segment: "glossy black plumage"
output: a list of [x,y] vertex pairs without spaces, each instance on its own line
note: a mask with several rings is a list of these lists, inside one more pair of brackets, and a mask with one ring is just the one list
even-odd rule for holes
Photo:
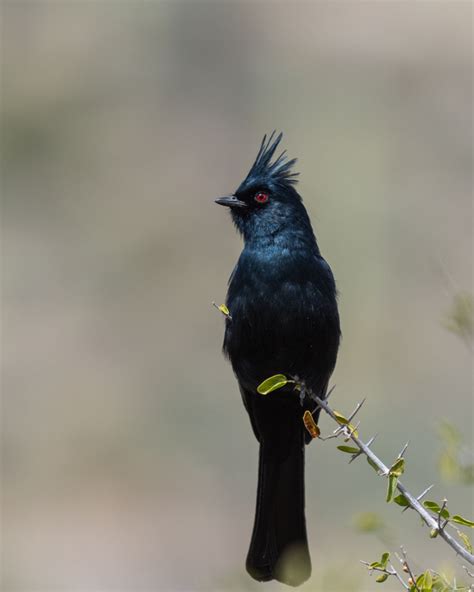
[[315,405],[307,398],[302,402],[296,392],[286,388],[266,396],[258,395],[255,388],[265,379],[277,373],[299,377],[315,395],[325,397],[329,379],[335,365],[340,335],[335,283],[329,266],[321,256],[306,210],[294,186],[297,174],[291,170],[296,160],[287,160],[284,153],[272,160],[282,136],[275,138],[273,133],[268,140],[264,137],[256,159],[246,178],[233,195],[216,201],[230,207],[232,219],[244,239],[244,248],[230,279],[226,303],[232,318],[226,320],[224,350],[232,364],[254,433],[260,445],[259,474],[255,523],[247,561],[247,570],[255,579],[263,581],[274,579],[292,585],[298,585],[307,579],[311,572],[304,511],[304,442],[310,439],[303,426],[302,417],[305,409],[313,410]]

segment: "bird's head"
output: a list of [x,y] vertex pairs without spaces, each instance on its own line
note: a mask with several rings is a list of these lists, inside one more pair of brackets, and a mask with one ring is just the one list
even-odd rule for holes
[[282,132],[276,138],[274,131],[269,138],[265,135],[260,146],[257,156],[249,172],[244,180],[233,194],[215,199],[216,203],[230,208],[234,223],[246,241],[265,236],[273,235],[281,230],[303,225],[307,227],[310,223],[300,196],[294,187],[298,173],[291,171],[297,159],[288,160],[284,151],[272,162],[273,157],[282,138]]

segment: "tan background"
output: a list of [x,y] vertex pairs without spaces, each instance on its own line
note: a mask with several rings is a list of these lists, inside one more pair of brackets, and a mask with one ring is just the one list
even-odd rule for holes
[[[40,0],[2,2],[3,272],[3,519],[2,575],[4,591],[96,590],[163,591],[263,590],[245,575],[243,566],[253,520],[257,450],[231,370],[220,354],[224,322],[209,302],[224,300],[227,280],[242,246],[224,210],[213,204],[213,198],[235,188],[246,173],[264,132],[281,129],[290,156],[299,156],[300,189],[315,226],[320,245],[337,278],[344,338],[335,375],[334,406],[347,413],[363,395],[369,399],[361,416],[363,435],[381,432],[375,450],[389,462],[410,438],[406,483],[415,493],[434,480],[433,499],[448,495],[452,508],[472,516],[472,488],[442,484],[437,473],[437,422],[445,416],[472,438],[472,357],[463,343],[440,323],[458,289],[471,289],[472,241],[472,5],[468,2],[232,2]],[[363,461],[350,465],[331,441],[312,444],[307,457],[307,514],[315,574],[305,590],[324,592],[379,589],[358,564],[403,541],[417,569],[439,566],[453,555],[442,542],[429,540],[417,517],[384,503],[384,484]],[[376,510],[391,524],[392,544],[353,530],[354,513]],[[323,418],[323,433],[333,426]]]

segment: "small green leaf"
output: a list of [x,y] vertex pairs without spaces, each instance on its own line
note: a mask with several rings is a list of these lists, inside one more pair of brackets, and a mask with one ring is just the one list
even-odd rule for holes
[[347,418],[343,415],[340,413],[336,411],[333,411],[335,417],[338,422],[339,423],[343,425],[347,425],[349,422]]
[[434,512],[439,513],[441,508],[440,507],[437,502],[430,501],[426,500],[428,501],[424,501],[423,504],[425,508]]
[[386,568],[389,558],[390,554],[389,552],[385,552],[384,554],[383,552],[380,562],[381,564],[384,569]]
[[219,310],[226,316],[229,316],[230,314],[228,307],[224,304],[220,304],[222,305],[218,306]]
[[458,515],[454,515],[453,517],[452,515],[451,521],[462,525],[470,527],[474,527],[474,522],[466,519]]
[[382,574],[376,578],[376,582],[378,583],[382,583],[386,581],[388,579],[389,575],[390,574],[384,573]]
[[402,494],[400,494],[394,498],[393,499],[394,502],[399,505],[403,507],[409,506],[409,503],[405,496]]
[[392,466],[389,471],[390,475],[395,475],[393,476],[399,477],[403,474],[404,470],[405,460],[402,458],[398,458]]
[[431,592],[432,588],[432,576],[430,570],[426,570],[424,574],[423,585],[422,591],[425,592]]
[[386,498],[386,502],[390,502],[393,498],[394,493],[397,485],[398,477],[395,475],[389,474],[388,481],[387,493]]
[[457,533],[459,537],[462,541],[466,549],[471,553],[473,552],[473,548],[470,540],[468,536],[464,533],[458,530]]
[[285,376],[281,374],[277,374],[264,380],[257,388],[257,392],[262,395],[266,395],[270,393],[287,385],[289,381]]
[[414,587],[415,591],[417,586],[418,588],[418,590],[422,590],[423,587],[425,574],[424,573],[416,577],[416,587]]
[[449,511],[448,511],[447,507],[441,508],[438,503],[431,501],[426,501],[422,503],[427,509],[433,512],[438,514],[444,519],[449,519],[450,515]]
[[339,446],[337,446],[337,449],[343,452],[350,454],[356,454],[360,452],[359,448],[342,445]]
[[450,515],[450,514],[447,508],[445,507],[439,512],[440,516],[444,519],[449,519]]
[[437,537],[439,532],[438,529],[435,528],[430,531],[430,539],[431,537],[433,539]]
[[377,562],[372,562],[368,567],[368,569],[380,568],[382,567],[380,563],[381,562],[375,561]]

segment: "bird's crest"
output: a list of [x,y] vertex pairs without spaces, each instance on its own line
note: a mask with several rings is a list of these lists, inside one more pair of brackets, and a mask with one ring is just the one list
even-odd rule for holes
[[292,167],[297,162],[296,158],[288,160],[286,156],[286,151],[283,151],[273,163],[271,161],[280,142],[283,136],[282,132],[275,138],[276,131],[273,131],[268,140],[266,135],[264,136],[256,158],[245,180],[242,185],[247,185],[255,181],[263,180],[292,185],[297,183],[296,177],[300,174],[292,171]]

